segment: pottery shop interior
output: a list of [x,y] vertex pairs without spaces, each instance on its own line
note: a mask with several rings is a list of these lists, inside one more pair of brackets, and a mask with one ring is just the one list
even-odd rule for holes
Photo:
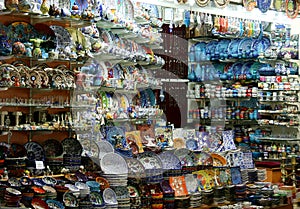
[[300,209],[300,73],[299,40],[300,28],[300,0],[58,0],[0,0],[0,209],[113,209]]

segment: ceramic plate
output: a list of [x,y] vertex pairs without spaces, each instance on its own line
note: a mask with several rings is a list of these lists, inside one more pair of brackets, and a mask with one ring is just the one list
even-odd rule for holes
[[39,198],[34,198],[31,203],[32,207],[35,209],[49,209],[49,207],[46,202]]
[[128,176],[134,178],[140,178],[145,177],[145,168],[142,163],[138,160],[134,158],[125,158],[128,168]]
[[36,142],[29,142],[24,145],[24,146],[27,152],[27,157],[29,160],[33,160],[42,161],[45,159],[45,155],[44,150],[42,146]]
[[61,143],[57,140],[53,139],[49,139],[44,142],[44,146],[43,146],[45,153],[46,157],[57,157],[63,154],[63,147]]
[[59,48],[64,49],[66,47],[71,45],[71,41],[72,42],[70,33],[64,27],[55,25],[51,25],[50,27],[53,31],[55,33],[56,39],[57,49]]
[[54,200],[48,199],[46,202],[47,204],[50,209],[64,209],[65,208],[61,202]]
[[90,196],[90,200],[93,205],[93,206],[102,205],[104,204],[101,194],[98,192],[91,192],[89,196]]
[[99,156],[99,148],[96,142],[94,141],[96,140],[92,140],[85,138],[87,139],[80,140],[80,142],[83,148],[83,151],[82,155],[85,156],[98,158]]
[[193,174],[187,174],[183,177],[185,177],[186,186],[189,193],[192,194],[190,193],[195,193],[198,189],[198,184],[197,175]]
[[114,152],[114,148],[113,148],[112,144],[107,141],[103,140],[99,140],[101,141],[97,142],[99,149],[99,158],[102,159],[105,154]]
[[110,187],[109,182],[107,181],[108,180],[102,177],[98,177],[94,180],[100,184],[100,190],[103,191],[105,189]]
[[108,153],[104,155],[100,162],[100,164],[102,171],[106,174],[126,174],[128,173],[128,169],[127,164],[124,158],[120,155],[116,153]]
[[62,141],[62,145],[63,147],[64,153],[69,154],[81,155],[82,153],[82,147],[80,143],[77,139],[73,138],[67,138]]
[[29,42],[30,39],[35,38],[40,38],[40,36],[37,31],[36,31],[32,25],[26,22],[12,22],[7,28],[7,34],[11,43],[18,41],[23,42],[21,43]]
[[125,130],[123,128],[115,126],[111,126],[106,128],[106,140],[114,146],[116,145],[117,141],[116,142],[116,137],[120,136],[121,137],[125,138]]
[[142,163],[145,168],[146,169],[150,169],[148,170],[155,169],[162,169],[162,163],[159,157],[154,153],[149,151],[149,152],[140,153],[138,156],[138,160]]
[[168,170],[172,170],[176,169],[180,170],[181,168],[181,164],[179,158],[171,152],[166,151],[162,153],[157,156],[161,159],[163,169]]
[[66,192],[65,194],[64,192],[63,199],[64,205],[68,207],[78,207],[78,203],[77,199],[72,192]]
[[110,204],[111,205],[119,203],[117,201],[117,197],[115,192],[110,188],[106,188],[103,192],[103,199],[106,204]]

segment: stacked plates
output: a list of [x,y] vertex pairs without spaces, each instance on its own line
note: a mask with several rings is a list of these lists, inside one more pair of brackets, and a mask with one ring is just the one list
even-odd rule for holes
[[6,204],[6,206],[11,207],[19,207],[22,196],[22,193],[20,191],[10,187],[9,187],[7,188],[6,188],[4,197]]
[[225,188],[221,186],[216,186],[214,189],[214,202],[218,204],[224,203],[225,199],[224,192],[225,194]]
[[201,205],[202,201],[202,197],[201,193],[192,193],[194,194],[190,194],[190,207],[194,208],[202,206]]
[[98,182],[94,181],[87,181],[86,184],[90,189],[90,191],[95,192],[100,192],[100,184]]
[[90,190],[89,185],[88,187],[85,183],[81,182],[76,182],[75,185],[79,190],[80,194],[80,198],[83,198],[87,196],[88,194],[89,196]]
[[214,197],[213,199],[214,195],[214,190],[210,189],[211,190],[204,190],[202,193],[202,198],[203,196],[202,201],[202,203],[206,205],[211,205],[214,201]]
[[125,174],[102,174],[102,175],[108,182],[111,187],[122,186],[127,186],[128,179],[126,178],[128,178],[128,174],[127,173]]
[[132,209],[136,209],[140,208],[141,202],[141,198],[137,189],[135,186],[128,185],[127,187],[130,198],[131,207]]
[[258,177],[257,170],[255,169],[249,169],[248,172],[248,181],[249,183],[253,183],[258,181]]
[[227,201],[231,202],[235,200],[235,185],[228,185],[227,187],[226,185],[225,192],[225,197]]
[[46,192],[46,199],[55,199],[57,198],[57,194],[56,190],[51,186],[45,185],[42,187]]
[[266,169],[258,169],[257,172],[258,181],[261,182],[261,181],[265,181],[267,177],[267,173]]
[[247,191],[246,191],[247,189],[246,184],[238,184],[240,185],[236,185],[235,188],[236,201],[239,202],[241,202],[245,200],[247,196]]
[[103,199],[106,207],[104,208],[108,209],[113,208],[118,208],[118,203],[116,193],[110,188],[106,188],[103,192]]
[[242,169],[241,172],[242,182],[244,183],[248,182],[248,170],[246,169]]
[[130,197],[129,192],[127,188],[127,186],[116,186],[118,187],[113,187],[111,188],[115,191],[117,199],[118,204],[118,208],[130,209]]

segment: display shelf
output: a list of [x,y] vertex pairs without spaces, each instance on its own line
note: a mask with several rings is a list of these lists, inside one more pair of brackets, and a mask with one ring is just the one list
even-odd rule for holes
[[283,141],[287,142],[292,141],[300,141],[300,138],[293,138],[277,137],[258,137],[259,140],[266,141]]
[[92,22],[90,21],[85,20],[76,18],[64,17],[54,17],[47,15],[36,14],[30,13],[22,13],[15,11],[1,11],[0,14],[2,18],[1,19],[5,24],[17,21],[23,21],[28,22],[34,25],[38,23],[41,23],[49,25],[57,25],[65,27],[69,27],[80,28],[91,25]]

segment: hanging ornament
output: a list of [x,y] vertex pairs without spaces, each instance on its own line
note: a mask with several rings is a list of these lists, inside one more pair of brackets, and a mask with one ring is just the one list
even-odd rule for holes
[[293,19],[297,17],[299,9],[299,6],[296,0],[286,0],[286,13],[289,18]]
[[211,0],[196,0],[196,4],[201,7],[204,7],[208,5],[210,1]]
[[269,9],[271,5],[272,0],[257,0],[257,5],[259,9],[262,13],[266,13]]
[[214,0],[215,5],[219,8],[224,8],[229,4],[230,0]]
[[246,9],[247,11],[251,11],[255,8],[257,4],[256,0],[243,0],[243,5]]

